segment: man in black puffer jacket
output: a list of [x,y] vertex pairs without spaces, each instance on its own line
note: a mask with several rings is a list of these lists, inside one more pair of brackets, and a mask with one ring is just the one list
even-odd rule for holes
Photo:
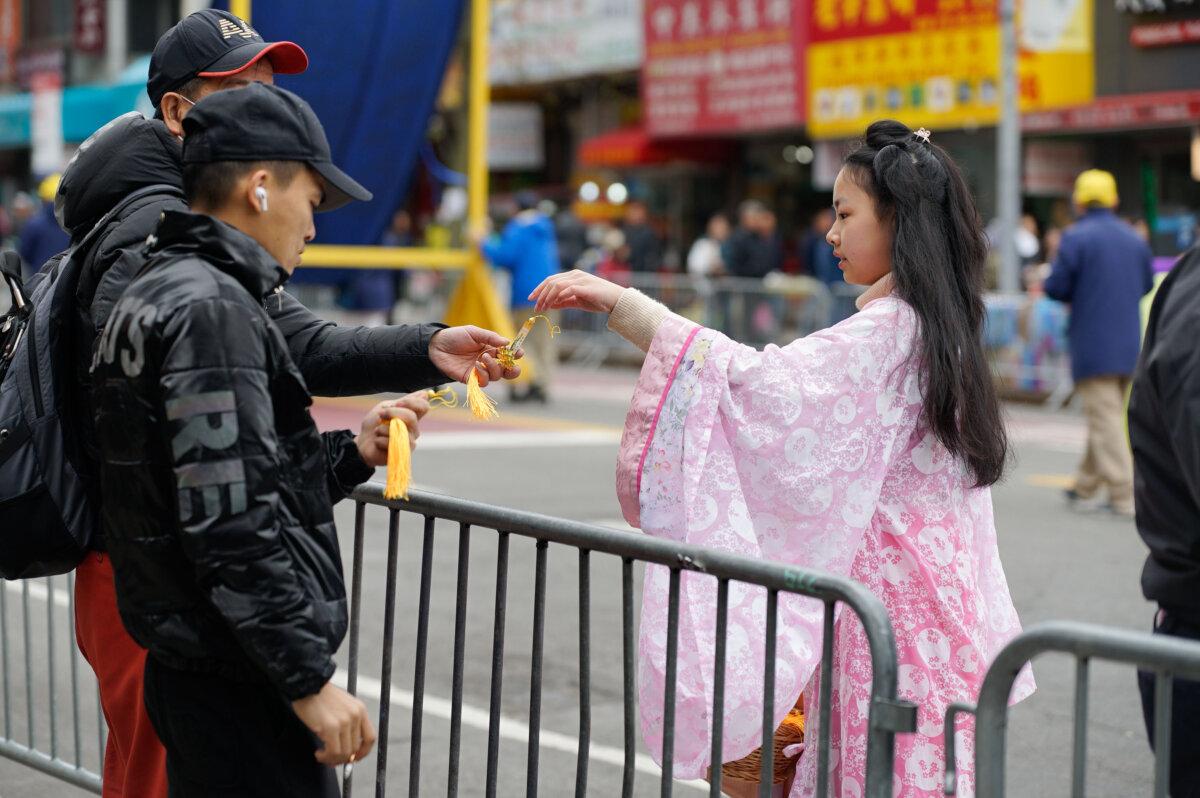
[[[1128,408],[1128,427],[1133,456],[1137,531],[1150,551],[1140,577],[1143,596],[1157,605],[1152,627],[1154,634],[1200,642],[1200,350],[1197,346],[1197,332],[1200,328],[1200,246],[1195,246],[1177,260],[1158,288],[1149,315]],[[1158,673],[1139,669],[1137,676],[1146,728],[1151,746],[1159,756],[1169,757],[1169,793],[1176,798],[1200,796],[1200,680],[1177,678],[1171,683],[1169,745],[1156,738]]]
[[145,670],[145,706],[166,750],[171,796],[337,796],[333,766],[369,753],[375,735],[362,703],[329,682],[347,623],[346,598],[331,504],[386,461],[386,438],[377,430],[388,415],[403,414],[415,430],[416,415],[400,409],[367,420],[359,441],[346,431],[319,435],[309,413],[310,396],[280,332],[263,307],[284,284],[314,233],[312,215],[371,195],[332,164],[321,124],[306,103],[285,90],[257,83],[240,91],[215,93],[198,104],[186,121],[184,190],[196,213],[166,211],[148,245],[150,259],[116,304],[98,343],[92,372],[106,537],[112,557],[121,618],[134,639],[150,651]]
[[[296,44],[265,41],[245,23],[227,12],[208,9],[190,15],[163,35],[152,57],[147,91],[157,111],[155,120],[131,114],[118,118],[83,144],[65,171],[56,200],[58,219],[78,242],[100,218],[133,192],[156,185],[162,189],[134,202],[113,220],[84,258],[78,291],[74,343],[78,396],[68,398],[79,410],[78,439],[68,441],[68,454],[88,486],[95,486],[96,456],[88,371],[96,340],[126,287],[145,262],[144,245],[163,212],[188,210],[182,195],[181,143],[186,115],[197,101],[215,92],[245,87],[253,82],[272,83],[274,74],[304,71],[308,58]],[[478,328],[429,324],[375,328],[341,327],[320,319],[287,293],[278,293],[264,303],[309,391],[325,396],[414,391],[445,381],[464,379],[484,347],[507,343],[500,335]],[[111,566],[101,539],[76,570],[76,633],[81,650],[98,677],[102,707],[110,730],[104,762],[104,798],[133,795],[166,798],[164,752],[142,708],[141,672],[145,654],[125,631],[118,618]],[[483,355],[480,382],[516,376],[517,370],[505,371],[488,355]],[[96,506],[103,507],[102,497],[94,492]]]

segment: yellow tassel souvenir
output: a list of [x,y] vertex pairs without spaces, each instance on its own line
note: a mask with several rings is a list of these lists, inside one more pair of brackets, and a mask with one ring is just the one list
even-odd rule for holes
[[516,362],[516,353],[522,346],[538,319],[544,320],[549,328],[551,338],[561,332],[560,328],[552,323],[548,316],[542,315],[535,315],[525,321],[517,335],[507,346],[500,348],[497,354],[497,360],[507,369],[515,368]]
[[430,404],[431,408],[436,407],[454,408],[458,406],[458,397],[454,389],[448,386],[444,386],[435,390],[429,390],[427,393],[427,398]]
[[491,420],[499,417],[495,402],[480,388],[477,370],[472,366],[467,382],[467,404],[475,418],[481,420]]
[[402,420],[393,418],[389,422],[389,438],[387,464],[387,478],[384,493],[384,499],[405,499],[412,474],[412,458],[408,429]]

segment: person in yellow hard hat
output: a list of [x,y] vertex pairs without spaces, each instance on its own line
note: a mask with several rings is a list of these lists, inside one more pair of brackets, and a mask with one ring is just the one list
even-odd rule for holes
[[1152,253],[1147,243],[1125,222],[1114,215],[1119,199],[1115,178],[1109,172],[1093,168],[1078,175],[1072,200],[1080,219],[1065,231],[1051,273],[1043,285],[1046,295],[1070,305],[1069,337],[1073,377],[1087,417],[1087,447],[1071,488],[1066,491],[1067,500],[1074,508],[1095,509],[1093,502],[1107,500],[1103,506],[1120,516],[1133,517],[1133,464],[1124,420],[1125,400],[1140,348],[1140,300],[1153,286]]
[[22,259],[27,275],[37,271],[50,258],[68,247],[70,238],[57,221],[54,210],[54,200],[61,177],[60,173],[53,173],[43,178],[38,185],[37,193],[41,203],[41,207],[20,231],[18,251]]

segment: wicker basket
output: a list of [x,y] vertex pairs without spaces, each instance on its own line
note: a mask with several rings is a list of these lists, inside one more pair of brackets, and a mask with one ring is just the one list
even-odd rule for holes
[[[790,790],[799,754],[788,758],[783,753],[785,748],[803,742],[804,738],[805,718],[803,710],[803,696],[783,720],[774,733],[773,742],[773,784],[772,795],[786,796]],[[722,775],[722,791],[729,796],[758,796],[762,761],[760,747],[741,759],[723,764],[721,769]]]

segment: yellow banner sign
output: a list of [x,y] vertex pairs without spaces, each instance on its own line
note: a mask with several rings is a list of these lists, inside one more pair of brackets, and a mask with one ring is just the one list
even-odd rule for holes
[[[808,130],[814,138],[838,138],[859,135],[875,118],[897,118],[912,127],[961,128],[996,124],[999,116],[1000,32],[992,1],[985,10],[974,0],[912,0],[836,3],[813,2],[808,52]],[[1094,95],[1092,0],[1071,0],[1061,3],[1022,2],[1018,18],[1020,108],[1026,112],[1090,103]],[[846,18],[850,10],[859,16]]]

